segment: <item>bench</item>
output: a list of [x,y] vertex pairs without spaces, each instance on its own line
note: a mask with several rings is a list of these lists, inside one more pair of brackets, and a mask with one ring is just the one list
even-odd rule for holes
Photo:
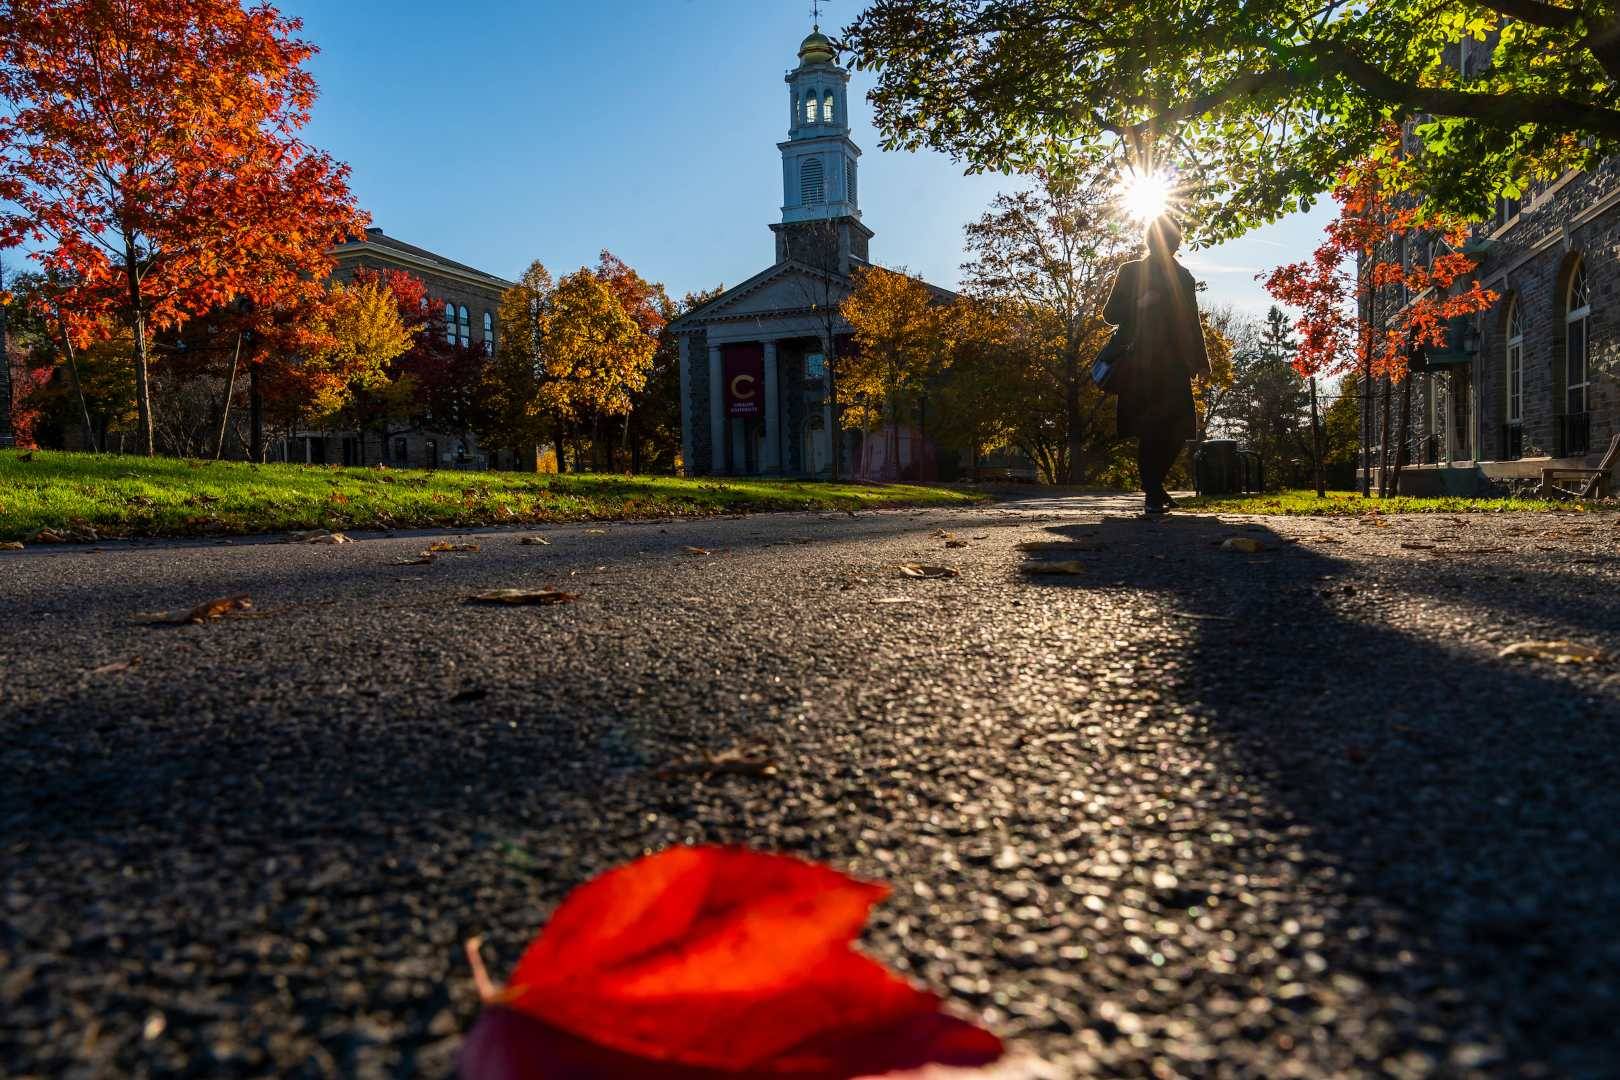
[[[1620,434],[1616,434],[1612,439],[1602,459],[1595,468],[1577,467],[1549,467],[1541,469],[1541,482],[1537,493],[1544,496],[1562,495],[1584,498],[1602,497],[1614,489],[1613,474],[1616,461],[1620,459]],[[1558,483],[1571,481],[1581,484],[1579,491],[1563,488]]]

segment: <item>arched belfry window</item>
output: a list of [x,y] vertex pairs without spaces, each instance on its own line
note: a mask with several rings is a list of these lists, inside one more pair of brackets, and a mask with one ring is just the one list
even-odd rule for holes
[[444,307],[444,316],[446,327],[446,338],[448,344],[454,345],[456,341],[456,314],[454,305],[447,302]]
[[1522,307],[1515,298],[1510,304],[1507,322],[1506,353],[1506,369],[1507,421],[1510,426],[1522,423],[1523,409],[1523,371],[1524,327]]
[[1576,417],[1586,413],[1589,376],[1590,343],[1589,339],[1591,306],[1589,286],[1584,264],[1579,264],[1571,276],[1566,305],[1566,394],[1565,411],[1567,416]]
[[817,121],[817,94],[813,91],[806,95],[804,103],[805,108],[804,115],[804,122],[811,125]]
[[819,204],[825,202],[825,182],[823,166],[819,158],[805,158],[801,165],[801,203],[807,205]]
[[822,122],[830,124],[834,121],[834,100],[833,95],[830,91],[825,94],[822,103],[822,112],[821,116]]

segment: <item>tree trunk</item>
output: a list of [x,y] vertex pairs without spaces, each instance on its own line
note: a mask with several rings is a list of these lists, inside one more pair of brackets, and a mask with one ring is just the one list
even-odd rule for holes
[[1064,362],[1065,396],[1065,447],[1067,459],[1063,472],[1063,481],[1070,484],[1079,483],[1077,472],[1084,440],[1080,428],[1080,386],[1078,378],[1078,358],[1071,349]]
[[1325,498],[1325,482],[1322,459],[1322,430],[1319,413],[1316,376],[1312,375],[1309,380],[1311,404],[1312,448],[1314,480],[1317,498]]
[[251,364],[250,369],[250,419],[249,454],[250,460],[257,464],[263,464],[265,459],[265,451],[262,397],[259,384],[259,364]]
[[214,460],[222,459],[232,400],[239,361],[242,338],[240,330],[237,335],[223,402],[218,436],[215,451]]
[[141,434],[142,448],[145,456],[155,457],[154,423],[151,408],[149,381],[147,330],[133,237],[125,233],[125,274],[131,317],[131,325],[134,336],[134,359],[138,421]]
[[1400,437],[1396,444],[1394,470],[1392,485],[1392,494],[1399,495],[1402,470],[1407,458],[1411,431],[1412,376],[1409,372],[1403,380],[1403,385],[1400,420]]
[[1392,382],[1386,375],[1382,381],[1380,412],[1379,497],[1387,498],[1389,494],[1388,483],[1389,478],[1392,392]]
[[835,349],[836,343],[830,328],[824,339],[824,360],[827,400],[831,423],[827,436],[831,464],[830,481],[836,483],[840,481],[842,448],[840,412],[837,396]]
[[[92,424],[83,390],[75,352],[65,326],[58,311],[58,321],[63,340],[64,350],[68,359],[76,397],[80,408],[84,437],[93,452],[101,452],[97,443],[95,430]],[[10,362],[8,357],[0,354],[0,362]]]
[[1371,470],[1371,396],[1372,392],[1371,371],[1372,328],[1371,320],[1376,308],[1376,297],[1369,298],[1369,324],[1363,335],[1363,359],[1360,386],[1362,398],[1361,450],[1360,457],[1362,469],[1361,494],[1364,498],[1370,496]]

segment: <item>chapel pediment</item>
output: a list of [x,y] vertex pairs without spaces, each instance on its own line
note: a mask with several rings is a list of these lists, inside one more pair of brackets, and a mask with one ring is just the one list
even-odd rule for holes
[[802,313],[810,309],[838,302],[850,291],[851,283],[846,279],[794,262],[778,264],[736,286],[677,320],[678,328],[713,322],[771,317]]

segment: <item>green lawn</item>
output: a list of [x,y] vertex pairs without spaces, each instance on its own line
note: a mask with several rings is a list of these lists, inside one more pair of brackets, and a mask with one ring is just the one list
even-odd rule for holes
[[39,451],[28,455],[0,451],[0,541],[29,541],[43,529],[80,535],[154,537],[249,534],[322,528],[335,530],[453,527],[720,514],[780,510],[843,510],[902,505],[949,505],[976,502],[976,494],[936,487],[735,479],[717,480],[599,474],[555,476],[489,472],[428,471],[195,461]]
[[1274,493],[1227,496],[1205,496],[1178,500],[1178,506],[1190,511],[1241,514],[1265,514],[1299,516],[1350,516],[1374,512],[1391,513],[1479,513],[1568,511],[1586,509],[1586,505],[1574,500],[1553,500],[1514,498],[1419,497],[1363,498],[1358,492],[1330,491],[1321,499],[1311,490],[1288,490]]

